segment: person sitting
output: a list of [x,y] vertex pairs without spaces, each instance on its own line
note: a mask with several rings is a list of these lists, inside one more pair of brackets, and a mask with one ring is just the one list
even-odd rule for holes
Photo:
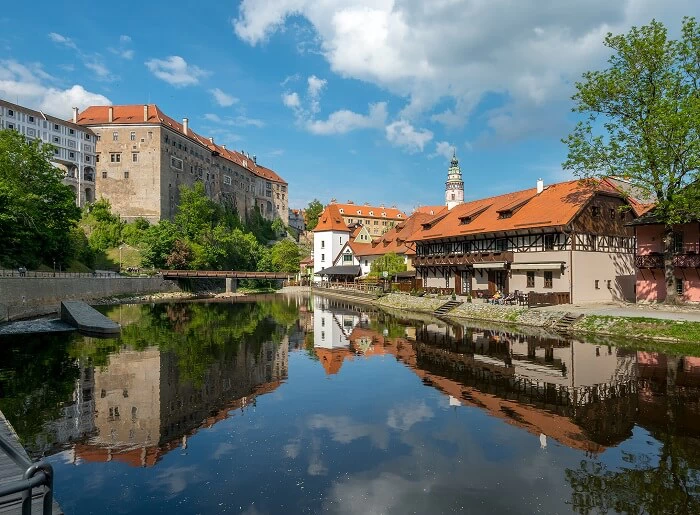
[[499,289],[493,296],[491,300],[493,304],[498,304],[500,303],[503,296],[502,292]]

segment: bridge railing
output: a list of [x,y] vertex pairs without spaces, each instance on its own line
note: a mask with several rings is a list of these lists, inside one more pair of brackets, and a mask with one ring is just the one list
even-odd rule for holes
[[276,279],[285,280],[295,276],[295,274],[275,272],[253,272],[247,271],[195,270],[160,270],[160,274],[165,278],[223,278],[246,279]]
[[71,272],[33,271],[24,271],[5,269],[0,269],[0,278],[5,277],[50,278],[93,278],[97,277],[102,278],[117,278],[122,277],[119,273],[103,271],[99,272],[85,272],[75,273]]

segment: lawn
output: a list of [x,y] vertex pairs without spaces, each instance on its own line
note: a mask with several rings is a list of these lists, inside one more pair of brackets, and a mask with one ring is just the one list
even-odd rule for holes
[[[110,270],[119,271],[120,251],[118,247],[113,247],[104,252],[98,252],[95,261],[95,270]],[[124,245],[121,251],[121,268],[124,269],[131,267],[139,268],[141,265],[141,253],[138,248]]]

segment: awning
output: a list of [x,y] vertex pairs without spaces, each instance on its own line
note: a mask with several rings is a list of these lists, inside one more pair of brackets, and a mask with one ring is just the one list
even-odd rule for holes
[[474,269],[506,269],[506,262],[481,262],[479,263],[474,263],[473,266]]
[[343,266],[334,266],[326,268],[320,271],[315,274],[317,276],[351,276],[355,277],[360,275],[361,271],[361,267],[358,265],[347,265]]
[[564,266],[564,262],[542,262],[540,263],[511,263],[511,270],[560,270]]

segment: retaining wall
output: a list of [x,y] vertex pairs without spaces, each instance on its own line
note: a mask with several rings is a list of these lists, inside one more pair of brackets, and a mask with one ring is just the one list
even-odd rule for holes
[[0,322],[58,312],[61,300],[80,300],[87,301],[123,295],[134,295],[150,293],[179,291],[180,289],[175,281],[164,280],[160,277],[132,277],[96,278],[91,277],[43,278],[18,277],[16,278],[0,278]]

